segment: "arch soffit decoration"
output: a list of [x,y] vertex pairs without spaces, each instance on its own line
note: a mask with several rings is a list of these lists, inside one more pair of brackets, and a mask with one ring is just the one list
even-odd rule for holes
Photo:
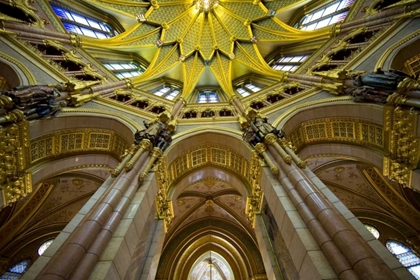
[[[38,185],[29,197],[12,210],[17,214],[11,216],[11,219],[4,221],[4,224],[0,231],[0,253],[4,255],[17,256],[17,259],[22,253],[29,254],[37,258],[36,253],[37,248],[41,243],[58,235],[102,183],[105,180],[96,174],[89,174],[83,171],[71,171],[66,173],[51,177]],[[14,235],[19,232],[25,233],[18,236]],[[49,221],[51,220],[55,222],[51,224]]]
[[[207,219],[200,220],[185,227],[180,231],[175,234],[169,235],[166,239],[159,264],[158,273],[157,278],[168,279],[185,279],[181,275],[187,275],[191,267],[194,263],[202,254],[210,249],[222,255],[227,260],[234,271],[240,272],[244,276],[238,279],[244,279],[250,276],[264,272],[263,263],[256,245],[256,241],[239,227],[229,221],[213,218],[211,221]],[[183,264],[189,264],[182,269]]]
[[19,85],[36,84],[37,82],[35,78],[31,72],[24,64],[17,60],[9,56],[2,52],[0,52],[0,63],[3,63],[10,67],[10,69],[14,71],[14,73],[19,79],[19,84],[15,86]]
[[[347,98],[339,102],[334,99],[329,99],[317,104],[299,107],[289,111],[284,114],[272,124],[278,127],[281,127],[296,147],[300,155],[303,159],[326,154],[335,154],[341,157],[358,157],[363,161],[373,164],[374,166],[382,168],[383,163],[382,159],[386,144],[384,139],[383,122],[384,115],[383,106],[372,104],[363,104],[350,102]],[[348,131],[344,133],[338,133],[334,131],[334,127],[339,127],[343,124]],[[374,137],[370,137],[365,133],[370,127],[374,129],[376,133]],[[314,130],[314,135],[310,135],[310,130]]]
[[82,128],[95,128],[100,129],[104,128],[113,130],[120,134],[125,136],[127,141],[132,141],[136,130],[142,129],[140,125],[131,119],[121,114],[113,114],[99,110],[89,109],[87,110],[79,108],[64,108],[58,117],[45,120],[30,122],[30,134],[31,140],[42,136],[48,133],[53,133],[62,130],[68,130]]
[[244,158],[250,159],[252,150],[250,146],[242,140],[242,132],[224,127],[216,126],[206,126],[205,129],[198,127],[180,132],[174,135],[172,144],[169,147],[166,152],[167,161],[170,162],[176,157],[183,153],[191,147],[191,144],[202,143],[212,143],[226,146],[243,154]]
[[373,221],[375,225],[382,224],[381,228],[387,228],[388,232],[393,231],[406,238],[415,236],[420,229],[419,225],[420,217],[420,211],[412,206],[407,200],[403,198],[401,191],[398,186],[391,186],[392,182],[388,181],[383,177],[378,169],[365,162],[361,162],[359,158],[338,158],[328,159],[323,162],[321,157],[315,160],[321,160],[321,164],[311,168],[319,177],[352,212],[356,217],[368,220]]
[[[38,182],[50,176],[71,168],[83,167],[106,168],[113,167],[127,148],[133,143],[133,131],[140,127],[133,121],[127,118],[125,119],[117,115],[102,114],[100,113],[72,112],[70,113],[62,113],[59,117],[46,120],[31,122],[30,127],[30,135],[31,139],[28,152],[30,165],[33,175],[34,182]],[[96,164],[96,162],[102,162],[103,164]],[[72,143],[70,139],[74,140]],[[102,159],[95,161],[95,159]]]
[[[375,66],[375,69],[379,68],[386,69],[390,69],[394,66],[401,64],[396,61],[402,53],[404,51],[410,51],[412,55],[408,55],[408,58],[410,58],[418,54],[418,47],[420,44],[420,30],[416,30],[416,31],[406,36],[402,39],[395,43],[384,52],[378,60]],[[416,46],[415,48],[410,48],[410,44]],[[407,55],[408,54],[404,54],[404,59]],[[396,70],[402,70],[401,68]],[[402,63],[406,62],[404,60]]]
[[[251,155],[251,147],[242,140],[236,131],[235,135],[227,129],[218,129],[217,131],[213,129],[202,131],[187,131],[174,137],[174,141],[165,153],[165,157],[167,168],[172,174],[170,180],[169,192],[171,197],[177,197],[181,191],[175,190],[175,186],[190,184],[201,179],[205,172],[210,176],[225,180],[233,184],[240,184],[249,189],[248,175],[249,171]],[[188,168],[181,172],[175,172],[176,166],[182,161]],[[198,152],[202,153],[202,161],[195,163],[192,157],[194,152],[195,156]],[[239,190],[242,195],[247,195],[249,191]],[[219,155],[224,158],[215,159],[215,152]],[[209,166],[216,167],[217,171],[208,169]],[[232,162],[234,159],[240,161],[237,163]]]
[[313,104],[313,105],[295,108],[287,112],[273,122],[273,126],[279,127],[285,130],[286,134],[302,123],[313,121],[314,119],[331,118],[338,118],[343,117],[376,123],[378,125],[383,125],[383,106],[374,104],[362,103],[354,103],[347,97],[342,101],[334,101],[326,100],[319,104]]
[[241,196],[245,197],[250,194],[250,186],[248,181],[245,181],[243,177],[239,176],[234,172],[225,168],[217,166],[210,164],[206,164],[206,165],[195,168],[189,172],[181,175],[179,179],[173,182],[170,186],[168,190],[169,198],[173,199],[177,199],[188,187],[201,181],[214,180],[226,183],[230,185],[235,186],[235,188]]

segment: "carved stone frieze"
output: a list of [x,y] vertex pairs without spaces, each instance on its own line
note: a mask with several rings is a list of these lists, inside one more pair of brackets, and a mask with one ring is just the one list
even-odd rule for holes
[[32,192],[31,174],[25,172],[29,164],[29,129],[28,122],[20,122],[20,123],[7,126],[0,130],[0,149],[2,152],[0,156],[0,190],[2,193],[2,197],[1,206],[6,206],[22,197],[25,197],[28,193]]
[[127,142],[122,137],[111,130],[101,129],[78,129],[76,130],[64,130],[42,136],[42,137],[32,140],[30,144],[30,164],[32,165],[42,160],[54,159],[63,157],[73,153],[84,153],[98,151],[107,152],[119,158],[129,146]]
[[366,121],[361,119],[340,117],[334,118],[326,118],[314,120],[302,123],[289,134],[288,137],[298,151],[305,147],[307,145],[314,143],[329,143],[333,142],[354,144],[359,145],[366,146],[382,150],[384,147],[384,132],[382,126],[376,124],[372,122]]
[[174,217],[174,213],[173,209],[172,202],[167,196],[168,184],[168,174],[166,164],[166,158],[162,157],[158,163],[158,167],[156,173],[158,184],[158,191],[155,198],[156,207],[158,218],[164,220],[164,227],[166,233],[172,225],[172,221]]
[[255,215],[261,213],[263,198],[263,193],[262,189],[260,185],[261,169],[262,171],[260,159],[256,151],[254,151],[252,155],[251,162],[250,174],[251,190],[251,194],[247,198],[245,212],[249,220],[253,227],[255,226]]
[[411,110],[404,110],[399,107],[386,106],[384,112],[384,122],[387,144],[386,148],[388,155],[384,160],[383,174],[392,180],[394,180],[406,186],[411,186],[412,182],[412,170],[417,169],[420,161],[420,140],[417,136],[417,132],[418,112]]

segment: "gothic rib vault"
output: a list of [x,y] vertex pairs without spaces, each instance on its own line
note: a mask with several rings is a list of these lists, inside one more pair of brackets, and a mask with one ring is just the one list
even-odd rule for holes
[[[124,28],[117,36],[100,40],[83,36],[68,35],[46,0],[21,4],[38,24],[25,25],[2,14],[0,76],[4,77],[9,88],[24,84],[49,84],[61,82],[79,82],[70,96],[77,107],[65,107],[57,118],[19,123],[18,137],[25,162],[18,168],[25,186],[32,180],[33,187],[24,198],[14,192],[16,200],[0,210],[0,251],[2,271],[23,259],[38,260],[23,279],[41,278],[53,270],[45,265],[59,247],[107,193],[113,181],[120,183],[126,178],[135,183],[141,175],[138,194],[132,196],[127,211],[98,259],[98,265],[87,272],[78,266],[69,270],[68,280],[76,275],[139,279],[148,273],[159,279],[204,279],[213,266],[215,275],[233,275],[238,279],[295,279],[344,278],[333,265],[336,258],[323,251],[313,231],[291,193],[286,194],[288,171],[268,140],[265,148],[242,141],[242,131],[256,113],[267,117],[274,126],[282,129],[308,167],[297,159],[292,173],[305,173],[323,194],[376,250],[389,239],[400,241],[416,249],[420,246],[419,159],[419,129],[417,110],[391,104],[353,103],[348,95],[336,96],[350,80],[348,72],[373,72],[375,64],[385,69],[404,64],[397,61],[404,51],[414,57],[418,43],[418,5],[404,7],[398,4],[380,12],[372,8],[381,1],[355,1],[344,23],[313,31],[302,31],[290,26],[305,13],[328,1],[219,1],[217,6],[207,11],[199,9],[194,1],[161,1],[95,0],[77,1],[73,9],[85,14],[106,15]],[[153,107],[171,112],[169,126],[174,141],[146,175],[141,174],[149,159],[145,154],[138,159],[145,162],[132,172],[122,170],[115,180],[111,174],[133,142],[134,131],[144,129],[143,121],[154,121],[160,112]],[[141,61],[146,67],[144,74],[121,81],[102,65],[104,56],[113,61]],[[273,70],[267,63],[270,58],[306,53],[311,57],[294,73]],[[172,80],[182,91],[173,101],[152,94],[152,88]],[[221,103],[197,104],[196,89],[220,88]],[[253,81],[264,88],[245,98],[237,94],[234,82],[241,79]],[[39,244],[60,234],[52,248],[40,258],[36,253]],[[381,231],[380,241],[374,241],[355,217]],[[397,261],[386,259],[399,278],[410,277]],[[403,141],[411,143],[411,152],[401,158],[408,146],[399,146]],[[68,7],[71,1],[53,2]],[[74,71],[72,62],[84,66]],[[95,80],[80,81],[89,75]]]
[[[96,5],[105,11],[109,12],[122,21],[126,31],[114,37],[101,41],[101,47],[110,49],[134,52],[147,59],[150,63],[145,73],[133,79],[134,85],[140,85],[146,80],[165,76],[183,82],[183,88],[182,97],[187,99],[197,85],[216,85],[221,87],[229,99],[234,91],[231,81],[246,74],[255,73],[269,76],[277,80],[282,80],[282,74],[268,66],[264,58],[277,47],[287,44],[328,36],[329,32],[325,30],[310,32],[302,31],[291,27],[284,23],[276,16],[283,15],[282,10],[286,7],[292,9],[303,5],[304,1],[295,3],[282,1],[253,2],[249,1],[220,1],[217,6],[207,12],[199,9],[194,1],[135,2],[131,1],[85,1]],[[86,38],[82,41],[87,47],[96,45],[97,41]]]

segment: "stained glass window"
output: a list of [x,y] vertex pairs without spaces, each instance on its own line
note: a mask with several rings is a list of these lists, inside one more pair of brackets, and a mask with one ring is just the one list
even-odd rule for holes
[[7,269],[7,270],[4,274],[0,276],[0,280],[13,280],[18,279],[26,272],[29,267],[31,263],[31,262],[28,258],[17,263],[11,267]]
[[204,91],[199,93],[197,101],[199,103],[211,103],[218,102],[219,100],[216,92],[210,91]]
[[273,69],[291,72],[296,70],[301,64],[304,61],[310,56],[308,55],[300,55],[298,56],[289,56],[281,57],[277,59],[271,61],[269,64]]
[[366,225],[364,225],[367,230],[372,233],[373,236],[377,239],[379,239],[380,234],[378,230],[374,227],[370,225],[364,224]]
[[103,63],[104,66],[108,69],[112,71],[118,78],[122,79],[126,78],[130,78],[141,75],[144,71],[144,68],[143,68],[139,66],[135,63]]
[[113,37],[119,33],[107,24],[99,21],[74,12],[68,10],[62,7],[51,5],[52,8],[56,14],[61,20],[63,24],[67,31],[90,37],[98,38],[100,39]]
[[342,0],[340,1],[333,1],[329,4],[324,6],[305,16],[301,21],[296,27],[303,30],[309,31],[322,28],[341,21],[344,20],[348,13],[351,6],[355,0]]
[[220,255],[214,252],[211,253],[207,252],[200,257],[193,265],[189,274],[188,280],[234,280],[234,276],[231,268],[227,261]]
[[38,249],[38,255],[41,256],[53,242],[54,240],[55,239],[50,239],[52,240],[49,240],[41,244]]
[[177,88],[172,86],[163,86],[163,87],[156,89],[153,92],[154,95],[165,97],[166,99],[173,100],[180,92],[181,91]]
[[257,92],[261,90],[261,87],[252,83],[248,82],[248,83],[243,84],[243,86],[236,88],[237,92],[243,96],[244,97],[249,95],[255,92]]
[[408,247],[400,242],[399,242],[391,240],[386,242],[386,246],[389,251],[398,258],[402,265],[404,265],[415,278],[418,279],[420,278],[420,257],[415,253]]

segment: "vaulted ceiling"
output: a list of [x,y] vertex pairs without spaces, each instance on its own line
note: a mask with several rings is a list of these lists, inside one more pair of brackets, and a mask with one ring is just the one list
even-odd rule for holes
[[135,53],[148,60],[150,64],[144,74],[133,79],[134,85],[139,85],[146,80],[162,77],[167,77],[183,82],[183,97],[187,98],[196,86],[220,86],[228,96],[233,95],[232,80],[246,74],[254,73],[263,74],[278,80],[282,77],[282,72],[276,71],[268,66],[264,58],[278,46],[302,41],[330,34],[328,30],[308,32],[299,30],[289,26],[279,19],[283,16],[288,17],[287,11],[303,5],[306,1],[297,2],[293,1],[221,1],[207,12],[197,7],[196,1],[152,1],[148,2],[126,1],[109,1],[105,0],[97,1],[85,0],[97,7],[114,16],[123,24],[126,31],[112,38],[101,40],[99,45],[97,39],[83,38],[83,45],[89,48],[95,48],[99,46],[103,48]]

